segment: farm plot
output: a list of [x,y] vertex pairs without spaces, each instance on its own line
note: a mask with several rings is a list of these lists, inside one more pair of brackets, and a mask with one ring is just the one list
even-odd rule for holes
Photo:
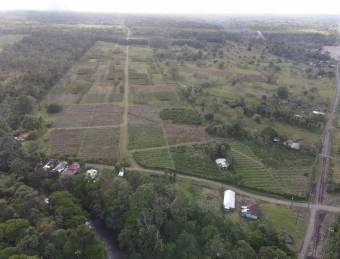
[[90,126],[116,126],[122,123],[122,119],[123,109],[121,106],[116,105],[112,105],[106,104],[108,105],[96,105],[94,108],[92,122],[91,120]]
[[57,120],[56,125],[57,128],[76,127],[84,127],[89,126],[92,117],[93,111],[93,106],[85,105],[65,105],[62,112]]
[[94,75],[94,82],[92,86],[89,90],[83,97],[81,101],[81,103],[97,103],[108,102],[108,99],[110,94],[113,89],[113,83],[108,80],[107,79],[110,72],[109,70],[109,66],[107,64],[103,64],[98,66],[97,70]]
[[235,69],[231,70],[231,69],[227,70],[214,68],[201,68],[194,66],[180,66],[177,70],[181,71],[202,76],[211,76],[227,78],[233,78],[242,77],[246,79],[246,80],[257,81],[261,82],[265,80],[265,78],[260,72],[251,70],[239,69],[235,70]]
[[[124,53],[121,48],[114,44],[110,44],[110,45],[103,47],[105,49],[101,52],[108,53],[107,56],[102,57],[103,61],[99,63],[96,71],[93,76],[94,80],[93,84],[89,90],[82,99],[81,103],[106,103],[112,101],[121,101],[124,88],[123,87],[123,74],[124,58]],[[90,60],[96,60],[95,58]]]
[[101,163],[113,164],[117,162],[119,157],[119,129],[105,128],[100,129],[87,129],[84,135],[84,139],[82,140],[82,144],[79,152],[78,157],[86,161]]
[[304,198],[308,189],[309,178],[304,175],[311,171],[311,167],[296,167],[280,169],[274,169],[264,165],[249,147],[239,142],[232,142],[231,144],[233,161],[233,169],[237,175],[241,176],[241,180],[240,184],[246,187],[277,194],[294,195]]
[[206,151],[205,153],[204,145],[193,145],[191,146],[178,146],[170,148],[170,153],[174,162],[176,171],[186,174],[198,176],[205,178],[215,179],[219,180],[223,179],[223,175],[218,169],[215,163],[210,158]]
[[161,149],[149,150],[134,152],[133,156],[137,163],[146,168],[161,169],[169,169],[173,170],[174,166],[168,148],[163,148]]
[[57,121],[56,126],[57,128],[80,127],[108,126],[115,126],[119,125],[122,121],[122,114],[123,110],[122,107],[114,105],[68,105],[64,107],[63,111]]
[[53,130],[50,134],[49,138],[50,150],[50,155],[55,156],[65,156],[76,157],[78,153],[81,143],[85,130],[81,129],[74,129],[72,130]]
[[148,47],[130,46],[129,51],[129,56],[131,61],[134,62],[150,62],[152,59],[152,52],[150,48]]
[[145,124],[138,124],[140,125],[129,124],[128,131],[129,137],[129,141],[128,148],[131,149],[140,149],[144,148],[157,147],[166,145],[162,130],[162,129],[159,124],[153,123],[147,123]]
[[145,105],[135,105],[129,107],[129,113],[128,111],[129,120],[129,124],[138,125],[138,124],[153,123],[159,123],[161,120],[159,114],[159,109],[153,106]]
[[192,125],[176,124],[172,123],[164,122],[163,127],[168,144],[176,144],[180,143],[204,141],[208,139],[208,134],[207,134],[204,126]]

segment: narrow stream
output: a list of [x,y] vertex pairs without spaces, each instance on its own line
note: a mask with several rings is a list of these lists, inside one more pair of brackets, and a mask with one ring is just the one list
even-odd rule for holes
[[98,220],[94,220],[91,222],[94,229],[98,235],[105,249],[107,256],[108,259],[127,259],[128,257],[129,256],[118,247],[118,243],[114,238],[112,234],[106,229],[104,225],[101,221],[97,219]]

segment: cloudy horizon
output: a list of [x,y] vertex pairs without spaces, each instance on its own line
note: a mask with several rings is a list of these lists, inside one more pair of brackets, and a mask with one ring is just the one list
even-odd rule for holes
[[165,0],[161,1],[153,0],[129,0],[119,1],[115,0],[111,1],[105,0],[101,0],[86,2],[79,0],[29,0],[25,1],[17,0],[2,0],[0,4],[0,10],[5,11],[17,10],[64,11],[95,12],[118,13],[137,13],[160,14],[334,14],[340,14],[340,5],[337,0],[309,1],[305,0],[295,1],[291,0],[281,1],[259,0],[255,1],[249,0],[226,1],[220,0],[211,0],[207,1],[197,0],[188,0],[184,1],[178,0]]

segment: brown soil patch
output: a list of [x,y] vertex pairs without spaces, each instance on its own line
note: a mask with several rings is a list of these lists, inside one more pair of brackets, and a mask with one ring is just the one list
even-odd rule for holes
[[81,143],[82,137],[83,139],[84,130],[78,129],[74,130],[53,130],[50,135],[50,143],[51,147],[50,154],[53,155],[62,155],[71,156],[73,157],[77,155]]
[[204,126],[196,125],[191,125],[177,124],[166,122],[164,122],[163,125],[167,141],[169,144],[173,144],[184,143],[189,142],[204,141],[208,139],[208,134],[207,134]]
[[131,106],[130,105],[128,114],[129,118],[129,124],[143,124],[152,122],[156,122],[157,123],[161,121],[159,114],[159,109],[155,107],[147,105],[134,105],[136,106]]
[[69,105],[65,106],[60,117],[57,121],[56,126],[58,128],[77,127],[100,126],[112,126],[119,125],[122,121],[122,115],[123,111],[122,107],[115,105],[104,105]]

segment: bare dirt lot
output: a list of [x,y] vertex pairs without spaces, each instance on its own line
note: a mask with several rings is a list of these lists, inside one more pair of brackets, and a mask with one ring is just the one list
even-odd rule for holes
[[159,114],[159,109],[155,107],[147,105],[137,105],[133,106],[130,106],[128,115],[129,117],[129,124],[142,124],[160,122],[161,120]]
[[50,147],[51,145],[50,153],[52,156],[61,155],[70,156],[72,157],[77,156],[79,149],[85,130],[79,129],[76,129],[72,130],[53,130],[50,135],[49,142],[50,140]]
[[173,144],[184,143],[189,142],[204,141],[208,139],[208,135],[205,130],[205,126],[192,125],[176,124],[167,122],[163,122],[163,126],[165,134],[168,144]]
[[87,129],[69,129],[53,130],[50,135],[50,155],[55,156],[62,156],[77,157],[89,162],[93,162],[113,164],[118,161],[119,139],[119,129],[111,128],[102,128],[98,129],[92,128]]

